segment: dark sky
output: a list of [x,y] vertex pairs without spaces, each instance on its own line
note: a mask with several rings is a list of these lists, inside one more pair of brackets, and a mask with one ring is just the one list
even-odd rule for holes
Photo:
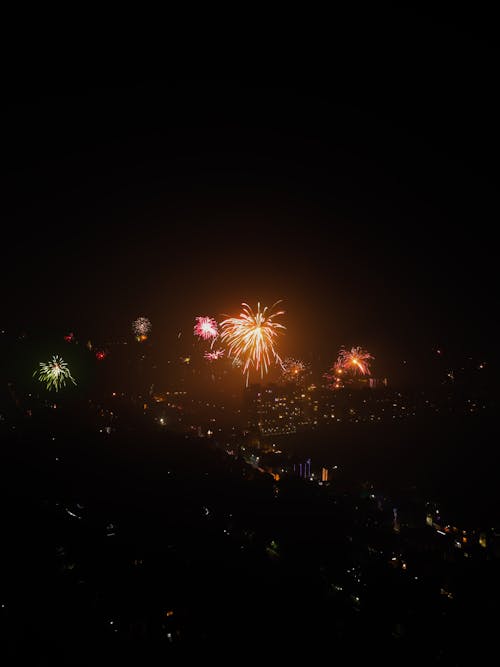
[[381,360],[437,345],[458,350],[489,351],[496,308],[496,240],[499,137],[496,89],[499,50],[479,23],[417,21],[391,36],[351,49],[352,58],[321,55],[321,63],[279,69],[228,76],[216,70],[209,76],[157,76],[144,68],[99,71],[97,67],[43,72],[32,68],[4,81],[4,104],[2,108],[3,212],[2,325],[10,329],[84,331],[95,336],[128,336],[131,321],[141,314],[150,317],[159,339],[179,330],[189,331],[197,314],[237,313],[241,301],[270,303],[282,298],[288,328],[283,350],[298,356],[313,352],[333,359],[340,344],[364,345]]

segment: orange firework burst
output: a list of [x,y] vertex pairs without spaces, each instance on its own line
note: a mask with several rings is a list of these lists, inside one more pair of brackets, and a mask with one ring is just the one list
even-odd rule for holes
[[281,365],[282,367],[282,378],[287,382],[291,382],[298,383],[305,378],[304,377],[308,371],[308,367],[303,361],[289,357],[284,360]]
[[268,370],[271,362],[282,363],[275,347],[277,336],[285,327],[281,324],[274,322],[274,318],[284,314],[284,311],[271,312],[281,301],[277,301],[271,308],[266,307],[262,310],[259,302],[255,313],[248,304],[242,303],[243,310],[238,317],[229,317],[220,323],[220,340],[228,345],[228,357],[233,358],[233,363],[241,362],[246,379],[246,384],[248,385],[250,370],[260,371],[261,379]]
[[349,350],[342,347],[334,367],[336,372],[352,371],[355,374],[370,375],[370,360],[375,359],[372,355],[361,347],[353,347]]

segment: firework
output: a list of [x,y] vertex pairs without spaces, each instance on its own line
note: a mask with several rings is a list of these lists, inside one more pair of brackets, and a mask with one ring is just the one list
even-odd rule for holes
[[337,368],[336,363],[332,368],[332,369],[322,375],[326,381],[326,385],[329,389],[334,390],[343,388],[344,384],[342,380],[342,370]]
[[223,357],[225,353],[226,352],[222,349],[217,349],[212,351],[208,351],[204,353],[204,358],[208,361],[215,361]]
[[375,359],[372,355],[360,347],[353,347],[349,350],[342,347],[333,369],[338,373],[351,371],[353,374],[370,375],[370,360]]
[[308,370],[307,365],[303,361],[289,357],[284,360],[281,365],[282,369],[282,378],[287,382],[300,382]]
[[69,343],[73,342],[74,340],[74,336],[73,332],[70,332],[70,333],[64,336],[64,340]]
[[246,384],[248,385],[250,370],[260,371],[262,379],[272,362],[281,363],[281,360],[275,348],[277,336],[286,328],[281,324],[274,322],[275,318],[285,313],[281,310],[273,313],[273,309],[281,301],[277,301],[271,308],[265,307],[262,311],[258,302],[256,314],[248,304],[242,303],[243,310],[239,317],[229,317],[221,323],[221,329],[220,340],[228,345],[228,356],[234,358],[234,362],[238,360],[242,361],[243,372],[246,376]]
[[195,335],[204,340],[208,340],[217,338],[218,332],[218,325],[216,321],[208,316],[201,316],[196,318],[196,323],[194,327],[194,335]]
[[60,356],[54,355],[48,363],[40,362],[38,370],[33,373],[33,377],[38,376],[39,381],[45,383],[47,389],[50,390],[55,389],[56,392],[66,385],[66,381],[69,380],[76,385],[76,381],[72,377],[67,364]]
[[105,351],[101,350],[98,350],[95,355],[97,360],[101,361],[105,359],[107,355]]
[[135,320],[132,324],[132,330],[136,338],[139,342],[146,340],[151,329],[151,323],[149,319],[141,316]]

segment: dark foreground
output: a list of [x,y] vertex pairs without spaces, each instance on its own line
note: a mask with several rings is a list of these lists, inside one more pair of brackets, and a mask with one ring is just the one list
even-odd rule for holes
[[496,639],[491,630],[498,616],[500,588],[500,548],[491,525],[486,546],[479,544],[480,533],[450,525],[440,532],[426,522],[426,509],[420,505],[400,510],[399,525],[395,525],[394,500],[366,484],[320,485],[286,476],[279,480],[256,471],[209,440],[180,437],[146,426],[108,435],[75,424],[54,430],[53,423],[2,431],[0,598],[3,665],[165,664],[197,655],[230,663],[254,656],[265,664],[300,655],[344,661],[383,658],[385,663],[467,664],[471,657],[487,654]]

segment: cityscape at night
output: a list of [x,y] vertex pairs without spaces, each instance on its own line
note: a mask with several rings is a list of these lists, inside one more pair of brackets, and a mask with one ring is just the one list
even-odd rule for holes
[[31,73],[5,81],[2,113],[4,170],[0,392],[1,480],[0,632],[2,665],[64,666],[185,664],[190,659],[274,662],[304,656],[346,664],[471,665],[497,653],[493,628],[500,613],[500,505],[496,328],[496,246],[493,233],[497,207],[498,102],[493,87],[499,46],[466,19],[440,21],[420,14],[403,21],[397,34],[358,50],[359,61],[316,68],[309,76],[278,79],[153,77],[135,68],[123,77],[83,68],[68,76]]

